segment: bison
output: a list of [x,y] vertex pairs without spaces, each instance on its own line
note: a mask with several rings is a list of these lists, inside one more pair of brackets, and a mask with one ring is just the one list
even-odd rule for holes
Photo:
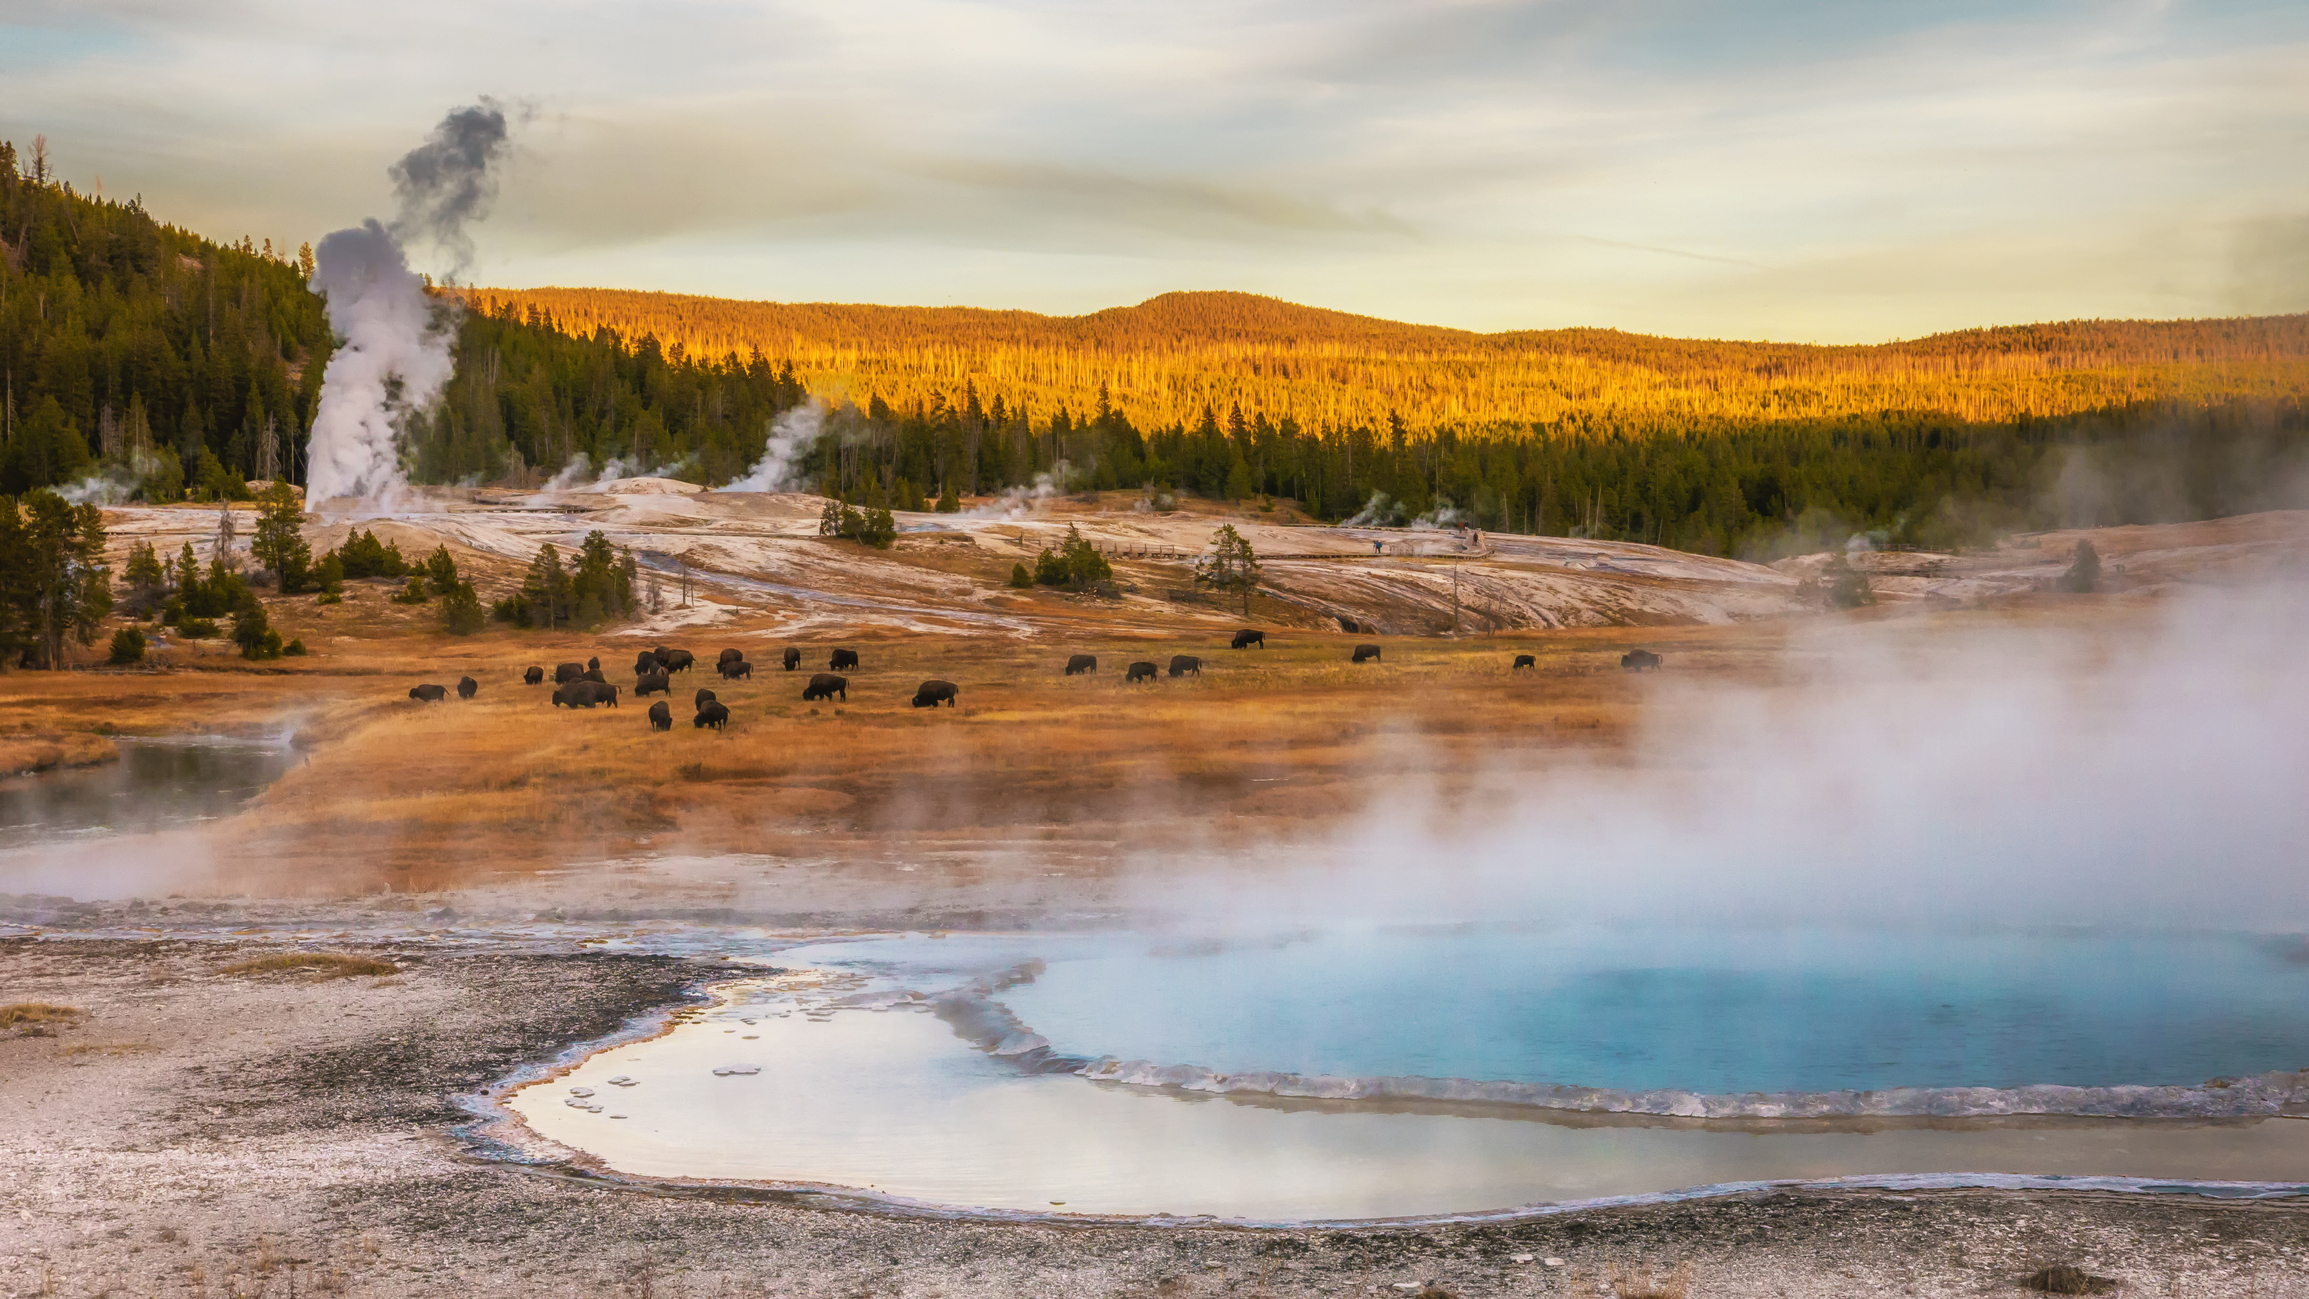
[[606,678],[597,665],[590,668],[578,679],[599,684],[606,684]]
[[552,702],[556,707],[590,708],[602,703],[612,707],[618,706],[618,688],[610,684],[581,679],[566,684],[553,692]]
[[920,684],[911,702],[912,707],[935,707],[942,703],[950,707],[957,706],[958,687],[953,683],[941,680],[926,680]]
[[470,700],[477,694],[478,684],[471,676],[463,676],[456,685],[456,692],[461,700]]
[[672,718],[670,707],[667,701],[659,700],[651,705],[647,715],[652,731],[670,731]]
[[1238,650],[1251,646],[1264,647],[1264,634],[1262,630],[1248,629],[1241,629],[1234,634],[1230,648]]
[[686,671],[690,670],[694,663],[694,655],[688,650],[675,649],[665,653],[661,661],[664,670],[670,673]]
[[788,647],[783,652],[782,657],[784,670],[793,671],[797,669],[803,655],[798,648]]
[[1382,651],[1379,645],[1366,643],[1355,645],[1352,654],[1352,662],[1358,664],[1368,661],[1377,661],[1382,659]]
[[1662,656],[1644,649],[1637,649],[1623,655],[1620,662],[1623,670],[1630,671],[1657,670],[1663,662]]
[[732,648],[724,648],[718,655],[717,664],[733,661],[741,661],[745,659],[745,653],[742,649]]
[[1065,675],[1070,676],[1087,673],[1095,673],[1098,662],[1096,656],[1088,654],[1077,654],[1070,657],[1065,668]]
[[410,689],[407,696],[411,699],[426,702],[440,702],[446,697],[447,689],[439,684],[423,684]]
[[658,671],[661,666],[655,654],[649,651],[641,651],[637,655],[634,665],[633,672],[638,677]]
[[654,693],[670,695],[670,676],[664,671],[655,671],[639,675],[634,691],[637,698]]
[[558,664],[554,671],[554,684],[558,686],[584,678],[587,669],[581,664],[573,662]]
[[750,664],[742,659],[726,660],[717,665],[719,673],[724,680],[736,680],[742,678],[750,680],[751,670]]
[[1536,669],[1536,660],[1533,654],[1518,654],[1514,659],[1510,671],[1526,669]]
[[533,686],[541,683],[544,678],[544,670],[538,666],[529,666],[524,673],[524,683]]
[[1202,661],[1199,657],[1190,655],[1174,655],[1168,664],[1168,676],[1175,678],[1191,673],[1199,677],[1202,667]]
[[706,703],[717,699],[716,693],[712,689],[700,687],[696,692],[692,708],[701,708]]
[[832,651],[829,662],[829,671],[840,671],[844,669],[857,670],[861,664],[856,650],[839,648]]
[[590,657],[587,661],[586,666],[588,670],[598,672],[600,669],[600,662],[598,657]]
[[710,729],[723,730],[730,716],[729,709],[718,701],[709,701],[698,709],[693,721],[693,727],[700,729]]
[[1156,679],[1158,670],[1157,665],[1150,661],[1140,661],[1129,664],[1126,673],[1126,684],[1134,683],[1142,680],[1151,681]]
[[804,702],[828,700],[838,695],[846,702],[847,678],[831,673],[817,673],[812,676],[802,695]]

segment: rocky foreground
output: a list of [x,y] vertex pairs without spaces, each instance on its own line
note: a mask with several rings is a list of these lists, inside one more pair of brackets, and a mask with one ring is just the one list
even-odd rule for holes
[[576,1167],[512,1162],[464,1132],[472,1114],[455,1099],[691,996],[715,965],[655,956],[368,953],[399,973],[230,968],[279,950],[213,943],[24,938],[0,940],[0,1001],[74,1008],[0,1029],[0,1295],[918,1295],[922,1296],[1324,1294],[1811,1296],[2024,1294],[2024,1279],[2063,1266],[2142,1295],[2309,1296],[2309,1203],[2055,1193],[1766,1193],[1665,1206],[1602,1209],[1495,1223],[1352,1230],[1025,1224],[909,1217],[831,1205],[818,1197],[706,1186],[656,1187],[606,1180]]

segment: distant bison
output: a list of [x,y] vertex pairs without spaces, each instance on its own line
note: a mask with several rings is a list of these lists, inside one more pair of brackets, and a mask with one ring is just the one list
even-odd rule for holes
[[637,698],[651,694],[670,694],[670,675],[663,671],[652,671],[638,676],[634,691]]
[[958,687],[953,683],[940,680],[926,680],[920,684],[911,702],[912,707],[935,707],[942,703],[952,707],[957,705]]
[[1237,650],[1253,646],[1264,648],[1264,631],[1243,628],[1234,634],[1230,647]]
[[599,671],[600,667],[600,662],[598,657],[592,657],[587,660],[586,666],[589,671]]
[[649,651],[641,651],[637,655],[634,665],[633,672],[638,677],[659,671],[661,666],[656,655]]
[[469,676],[463,676],[456,685],[456,692],[461,700],[470,700],[476,695],[478,687],[476,680]]
[[838,671],[845,669],[858,669],[860,665],[859,657],[856,651],[851,649],[835,649],[830,656],[829,670]]
[[670,731],[672,718],[671,708],[666,700],[659,700],[651,705],[647,715],[651,728],[655,731]]
[[741,661],[745,659],[745,654],[743,650],[735,648],[725,648],[718,654],[717,663],[724,663],[734,661]]
[[1382,650],[1379,645],[1366,643],[1355,646],[1352,655],[1352,662],[1359,664],[1368,661],[1378,661],[1382,659]]
[[446,687],[436,684],[424,684],[409,689],[408,698],[424,702],[438,702],[443,700],[447,693]]
[[783,668],[787,671],[793,671],[797,669],[802,657],[801,651],[794,647],[787,647],[782,653]]
[[1365,629],[1355,619],[1344,616],[1337,616],[1336,619],[1341,631],[1351,634],[1361,633]]
[[1638,649],[1623,655],[1620,662],[1623,670],[1632,671],[1657,670],[1664,663],[1661,656],[1648,650]]
[[729,708],[717,701],[709,701],[698,709],[693,720],[693,727],[700,729],[709,728],[719,730],[724,729],[730,716]]
[[542,668],[537,666],[531,666],[524,672],[524,683],[530,685],[538,685],[544,680],[544,672]]
[[579,680],[603,684],[607,684],[605,676],[597,665],[588,668]]
[[1150,661],[1140,661],[1129,664],[1126,674],[1126,684],[1134,683],[1142,680],[1151,681],[1156,679],[1158,671],[1157,665]]
[[706,703],[717,699],[716,693],[712,689],[700,687],[696,692],[692,708],[701,707]]
[[554,671],[554,684],[561,685],[584,678],[587,669],[581,664],[573,662],[558,664]]
[[661,665],[667,673],[689,671],[694,663],[694,656],[690,651],[679,649],[668,651],[661,651],[659,657]]
[[1070,676],[1087,673],[1095,673],[1098,662],[1096,656],[1088,654],[1077,654],[1070,657],[1065,668],[1065,675]]
[[838,695],[846,702],[847,678],[831,673],[817,673],[812,676],[802,695],[804,702],[831,699]]
[[718,666],[719,674],[726,680],[736,680],[742,678],[750,680],[751,665],[742,659],[722,661]]
[[1168,676],[1175,678],[1191,673],[1199,676],[1202,669],[1202,661],[1199,657],[1190,655],[1174,655],[1168,664]]
[[1536,660],[1534,655],[1528,654],[1518,654],[1514,659],[1510,671],[1526,669],[1536,669]]
[[590,708],[603,703],[612,707],[618,706],[618,688],[611,684],[582,679],[565,684],[553,693],[552,702],[556,707]]

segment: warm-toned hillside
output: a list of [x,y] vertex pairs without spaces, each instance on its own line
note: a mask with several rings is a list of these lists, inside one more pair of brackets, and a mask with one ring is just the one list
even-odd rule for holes
[[1482,334],[1320,310],[1243,293],[1176,293],[1075,318],[966,308],[764,303],[618,289],[474,290],[493,311],[509,300],[581,335],[603,327],[708,358],[753,351],[791,363],[812,389],[909,407],[975,390],[1044,415],[1063,405],[1077,413],[1095,409],[1104,384],[1116,406],[1142,428],[1194,424],[1205,405],[1223,411],[1232,403],[1309,427],[1384,426],[1394,412],[1415,432],[1444,426],[1472,430],[1596,420],[1619,428],[1924,409],[1975,422],[2060,415],[2142,401],[2297,394],[2309,388],[2309,316],[2166,322],[2092,321],[1974,330],[1867,347],[1666,339],[1591,328]]

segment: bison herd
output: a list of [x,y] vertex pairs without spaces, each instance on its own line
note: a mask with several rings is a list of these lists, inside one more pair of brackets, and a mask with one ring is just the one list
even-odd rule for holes
[[[583,663],[558,663],[552,673],[551,705],[571,708],[618,707],[619,687],[605,679],[597,657]],[[671,695],[671,675],[690,670],[697,660],[690,651],[660,647],[636,654],[634,696]],[[811,674],[801,696],[804,702],[846,701],[850,680],[839,672],[862,668],[857,650],[835,647],[828,658],[828,671]],[[700,687],[694,695],[694,728],[724,730],[732,714],[711,689]],[[959,688],[954,682],[933,679],[921,682],[910,703],[915,708],[957,707]],[[751,680],[751,667],[741,649],[722,649],[715,666],[722,681]],[[1619,662],[1626,672],[1658,670],[1665,660],[1646,648],[1624,653]],[[1201,676],[1205,661],[1197,655],[1172,655],[1167,666],[1168,677]],[[1125,685],[1155,681],[1160,670],[1154,660],[1129,663],[1124,678]],[[648,720],[653,731],[670,731],[673,719],[669,699],[660,699],[648,708]],[[1068,677],[1097,673],[1097,656],[1077,653],[1067,659],[1063,673]],[[437,684],[422,684],[409,689],[409,698],[423,703],[442,702],[450,689]],[[1266,636],[1260,629],[1237,630],[1231,641],[1232,649],[1264,648]],[[1349,659],[1356,664],[1382,661],[1382,646],[1370,642],[1353,645]],[[471,676],[460,678],[454,689],[461,700],[474,699],[480,686]],[[797,670],[803,651],[789,645],[780,656],[786,671]],[[1515,655],[1510,671],[1536,670],[1536,656],[1527,653]],[[545,683],[545,668],[530,665],[523,673],[523,682],[533,686]],[[1341,625],[1356,631],[1348,619],[1340,618]]]

